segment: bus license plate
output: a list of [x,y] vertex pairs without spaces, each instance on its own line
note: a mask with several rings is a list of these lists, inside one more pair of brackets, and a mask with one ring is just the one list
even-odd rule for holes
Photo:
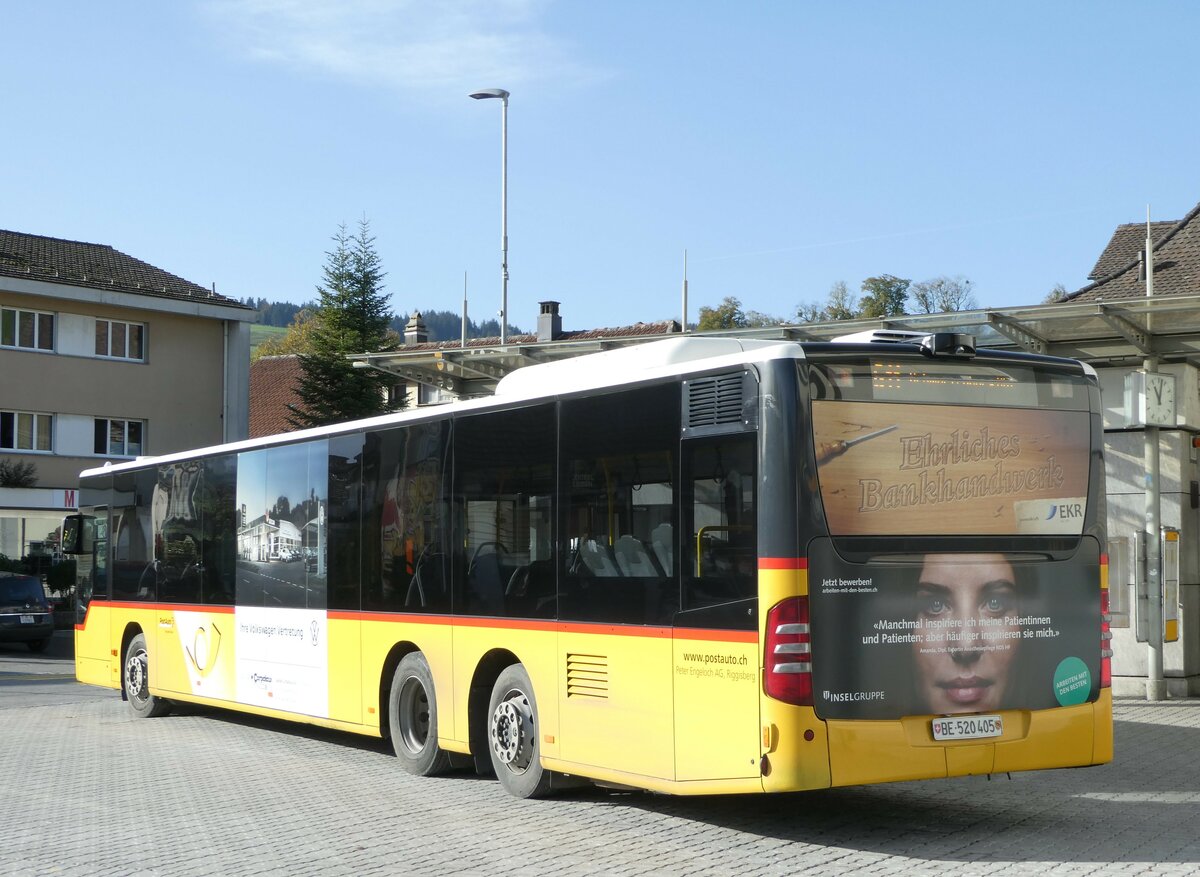
[[995,715],[981,715],[933,719],[932,724],[932,732],[935,740],[975,739],[1001,736],[1003,732],[1001,716]]

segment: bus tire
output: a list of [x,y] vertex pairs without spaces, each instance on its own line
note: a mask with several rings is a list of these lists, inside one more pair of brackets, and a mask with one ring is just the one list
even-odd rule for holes
[[149,692],[148,679],[148,653],[144,634],[138,633],[130,642],[125,653],[122,676],[122,685],[125,696],[135,716],[141,718],[152,718],[165,715],[170,712],[171,706],[170,702]]
[[488,713],[488,744],[492,765],[498,779],[507,792],[519,798],[532,798],[543,797],[551,790],[551,772],[543,768],[540,761],[540,725],[533,688],[525,668],[520,663],[507,666],[500,674],[493,688]]
[[389,729],[394,751],[405,771],[416,776],[431,776],[445,772],[449,765],[449,756],[437,743],[437,711],[432,675],[424,654],[418,651],[407,654],[401,661],[393,677],[389,698]]

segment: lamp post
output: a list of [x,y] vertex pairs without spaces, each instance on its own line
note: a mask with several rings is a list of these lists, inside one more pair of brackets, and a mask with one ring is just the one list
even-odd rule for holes
[[503,89],[494,88],[481,90],[470,94],[470,97],[478,100],[499,98],[502,102],[502,146],[501,150],[502,166],[501,180],[502,184],[501,202],[502,222],[502,300],[500,328],[500,345],[506,344],[507,332],[507,294],[508,278],[507,255],[508,246],[507,233],[507,115],[509,92]]

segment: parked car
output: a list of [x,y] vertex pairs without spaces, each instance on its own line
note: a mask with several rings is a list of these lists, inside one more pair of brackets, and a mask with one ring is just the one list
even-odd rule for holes
[[31,651],[40,652],[46,648],[54,631],[54,616],[39,577],[14,573],[0,572],[0,642],[13,643],[24,642]]

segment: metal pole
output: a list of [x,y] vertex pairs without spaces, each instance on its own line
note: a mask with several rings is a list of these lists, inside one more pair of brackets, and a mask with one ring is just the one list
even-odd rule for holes
[[[1163,700],[1167,698],[1166,684],[1164,678],[1164,616],[1161,562],[1161,537],[1160,436],[1158,426],[1145,425],[1144,435],[1146,443],[1144,460],[1146,471],[1145,509],[1146,529],[1146,576],[1148,595],[1148,670],[1146,688],[1147,701]],[[1145,247],[1146,283],[1146,298],[1153,298],[1153,246],[1150,221],[1150,208],[1148,204]],[[1148,374],[1158,371],[1159,360],[1155,355],[1144,359],[1144,371]],[[1147,328],[1152,338],[1153,325],[1151,314],[1147,314]]]
[[682,326],[681,331],[684,333],[688,332],[688,327],[687,323],[688,317],[688,290],[687,267],[687,251],[685,248],[683,256],[682,306]]
[[[1163,660],[1164,642],[1161,565],[1160,504],[1160,460],[1159,427],[1148,425],[1144,428],[1146,481],[1145,499],[1146,567],[1148,621],[1147,642],[1148,669],[1145,698],[1149,701],[1164,700],[1167,696]],[[1157,357],[1148,357],[1144,363],[1147,374],[1157,371]]]
[[507,127],[508,93],[502,97],[502,288],[501,333],[500,340],[502,345],[506,344],[507,334],[507,294],[509,275],[507,257],[508,248],[507,225]]
[[502,304],[500,314],[500,344],[505,345],[507,341],[507,291],[509,275],[507,258],[508,248],[507,225],[507,116],[509,92],[503,89],[494,88],[477,91],[468,95],[474,99],[502,99],[502,147],[501,151],[502,167],[501,181],[502,185],[501,199],[502,227]]

